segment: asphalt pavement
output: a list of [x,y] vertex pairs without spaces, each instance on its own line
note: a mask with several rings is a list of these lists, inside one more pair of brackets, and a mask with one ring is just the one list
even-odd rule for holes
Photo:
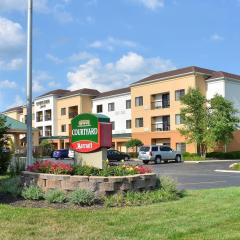
[[240,173],[229,173],[215,172],[215,170],[229,170],[229,165],[234,162],[218,162],[210,163],[212,162],[202,163],[204,162],[198,163],[171,163],[173,162],[165,164],[156,164],[158,165],[152,164],[148,165],[152,170],[160,176],[169,176],[176,180],[178,184],[179,189],[201,189],[220,188],[234,186],[240,186]]

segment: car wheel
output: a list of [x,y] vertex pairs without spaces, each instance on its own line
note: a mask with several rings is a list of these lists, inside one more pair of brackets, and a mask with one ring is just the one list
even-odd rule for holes
[[126,155],[124,158],[124,161],[128,161],[129,159],[128,155],[127,157]]
[[181,156],[179,155],[177,155],[175,159],[176,164],[177,163],[180,163],[181,161]]
[[150,162],[146,160],[143,160],[143,161],[144,164],[148,164]]
[[164,160],[164,163],[168,163],[168,160]]
[[161,156],[160,158],[159,156],[155,158],[155,164],[160,164],[161,162]]
[[58,160],[60,158],[55,158],[55,160]]

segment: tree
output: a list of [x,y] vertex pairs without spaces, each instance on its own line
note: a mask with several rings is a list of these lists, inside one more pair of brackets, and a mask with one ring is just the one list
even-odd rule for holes
[[212,139],[219,145],[224,145],[224,150],[226,153],[227,144],[231,143],[230,142],[233,138],[233,133],[238,127],[240,120],[240,118],[236,115],[238,111],[235,109],[232,102],[219,95],[215,95],[209,102],[210,107],[209,108],[209,128],[210,132],[209,132]]
[[133,152],[135,147],[135,152],[137,155],[137,148],[143,145],[142,141],[138,139],[131,139],[127,142],[126,142],[125,146],[128,148],[132,148]]
[[184,96],[181,98],[181,102],[184,106],[181,110],[180,114],[182,119],[184,123],[184,126],[180,129],[179,130],[182,135],[185,136],[188,142],[191,143],[195,142],[197,145],[198,152],[201,156],[205,156],[207,148],[207,143],[209,138],[207,137],[208,129],[208,113],[206,105],[207,101],[205,97],[201,93],[198,89],[189,89],[188,93]]
[[4,116],[0,114],[0,174],[2,174],[6,173],[7,170],[10,163],[11,155],[10,151],[8,149],[7,151],[8,143],[8,138],[6,134],[8,129],[9,129],[7,125],[6,127],[6,120]]

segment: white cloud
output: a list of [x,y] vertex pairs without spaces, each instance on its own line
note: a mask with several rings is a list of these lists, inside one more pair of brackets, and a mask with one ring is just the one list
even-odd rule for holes
[[123,56],[122,58],[118,60],[116,64],[116,68],[118,71],[127,72],[134,72],[138,70],[142,67],[143,67],[144,63],[144,58],[142,56],[132,52],[127,53],[129,54]]
[[21,68],[23,64],[23,59],[21,58],[15,58],[8,62],[0,59],[0,69],[3,70],[17,70]]
[[15,22],[12,21],[6,18],[0,17],[0,51],[1,55],[9,54],[9,52],[15,52],[21,50],[21,49],[24,45],[25,37],[22,27],[19,23]]
[[95,41],[89,44],[89,47],[99,49],[105,49],[111,51],[113,51],[116,47],[129,48],[136,48],[138,44],[132,41],[120,39],[115,38],[111,37],[106,38],[108,39],[102,41],[98,40]]
[[89,53],[84,51],[85,52],[81,52],[75,53],[69,57],[69,60],[74,62],[77,61],[89,60],[89,59],[93,58],[93,55]]
[[0,88],[4,88],[4,89],[8,88],[9,89],[13,89],[17,87],[17,86],[16,82],[7,80],[2,80],[4,81],[0,81]]
[[171,61],[169,60],[162,59],[158,57],[152,58],[145,58],[137,53],[129,52],[116,61],[104,64],[99,58],[93,58],[89,60],[85,63],[78,66],[78,67],[67,73],[67,77],[70,84],[69,89],[74,90],[81,88],[94,88],[103,91],[116,88],[127,86],[132,82],[142,79],[142,78],[154,73],[170,70],[175,68]]
[[46,53],[46,58],[50,60],[51,61],[56,64],[60,64],[63,63],[63,60],[53,55],[48,53],[47,55]]
[[164,7],[164,0],[133,0],[135,1],[142,5],[151,10],[157,10],[155,9],[160,8]]
[[225,38],[220,35],[216,33],[210,36],[210,40],[216,42],[223,41],[224,39]]
[[33,71],[33,92],[39,93],[40,92],[44,92],[42,91],[46,90],[46,86],[49,86],[49,81],[53,79],[53,77],[46,72],[44,71]]
[[[27,8],[27,0],[1,0],[0,3],[0,11],[25,11]],[[37,11],[42,13],[46,13],[49,12],[48,3],[48,1],[46,0],[34,0],[33,3],[33,9]]]

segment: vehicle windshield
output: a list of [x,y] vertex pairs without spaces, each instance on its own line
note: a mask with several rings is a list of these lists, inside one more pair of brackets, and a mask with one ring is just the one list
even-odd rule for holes
[[140,151],[147,152],[150,150],[150,147],[142,146],[140,149]]

